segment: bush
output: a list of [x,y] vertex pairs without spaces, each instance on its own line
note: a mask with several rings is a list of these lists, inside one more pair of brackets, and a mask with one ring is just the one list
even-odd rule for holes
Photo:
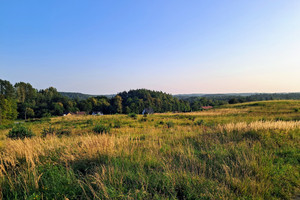
[[299,108],[295,108],[294,111],[295,112],[299,112],[300,110]]
[[139,120],[142,122],[146,122],[148,120],[146,119],[148,118],[144,117]]
[[12,130],[10,130],[7,136],[8,137],[12,139],[23,139],[27,137],[28,138],[32,138],[30,137],[34,136],[33,132],[29,129],[21,125],[18,125],[14,127],[13,126]]
[[93,131],[96,133],[104,134],[102,133],[110,133],[110,127],[103,125],[100,124],[96,125],[93,129]]
[[190,116],[188,119],[192,121],[194,121],[196,117],[194,116]]
[[128,115],[130,118],[137,119],[137,115],[134,113],[129,113]]
[[52,128],[50,124],[49,128],[44,128],[41,134],[42,134],[43,137],[46,137],[48,135],[55,135],[55,130],[56,132],[55,128]]
[[86,122],[87,125],[93,125],[93,120],[92,119],[88,119]]
[[114,124],[114,126],[112,127],[116,128],[120,128],[121,126],[121,122],[119,121],[115,121]]
[[200,119],[202,120],[197,120],[194,124],[198,126],[204,125],[204,120]]
[[11,122],[10,124],[0,125],[0,130],[11,128],[14,126]]
[[45,113],[41,116],[44,118],[50,118],[51,116],[51,114],[49,113]]
[[173,121],[170,121],[166,122],[167,127],[170,128],[174,127],[174,125],[175,125]]
[[58,130],[57,130],[55,134],[60,137],[63,136],[70,136],[71,132],[70,130],[66,129],[60,129]]
[[41,137],[46,137],[48,135],[57,135],[59,137],[64,136],[68,136],[72,133],[71,132],[70,130],[61,128],[62,129],[56,129],[50,125],[49,128],[44,128],[41,134],[43,136]]

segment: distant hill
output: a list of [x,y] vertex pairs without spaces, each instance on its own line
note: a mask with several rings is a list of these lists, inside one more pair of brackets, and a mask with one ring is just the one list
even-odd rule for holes
[[[207,94],[196,93],[192,94],[180,94],[172,95],[172,96],[182,100],[187,100],[190,98],[201,97],[205,97],[210,99],[223,100],[227,100],[236,97],[247,97],[252,100],[253,98],[256,100],[261,100],[282,99],[300,99],[300,93],[231,93],[217,94],[219,93],[213,94]],[[90,98],[88,97],[106,96],[107,98],[111,98],[115,96],[115,94],[103,95],[93,95],[74,92],[58,92],[61,94],[72,99],[76,99],[83,100]]]
[[218,93],[214,94],[200,94],[194,93],[196,94],[181,94],[173,95],[173,96],[178,98],[181,99],[186,99],[192,97],[215,97],[232,96],[242,96],[244,97],[258,94],[260,93],[232,93],[216,94]]
[[58,92],[62,95],[68,97],[72,99],[76,99],[83,100],[88,99],[90,97],[105,96],[109,98],[114,97],[112,96],[116,96],[114,94],[108,95],[93,95],[80,93],[74,92]]
[[222,94],[183,94],[173,95],[173,96],[183,100],[186,99],[194,97],[204,97],[212,99],[226,99],[236,97],[251,97],[258,98],[258,100],[277,99],[299,99],[300,95],[300,93],[226,93]]

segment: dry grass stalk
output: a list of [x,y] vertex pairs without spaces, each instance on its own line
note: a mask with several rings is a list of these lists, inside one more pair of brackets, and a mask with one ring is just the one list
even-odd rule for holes
[[300,128],[300,121],[254,121],[256,122],[246,123],[247,122],[230,123],[223,125],[218,125],[218,129],[223,132],[224,131],[230,132],[235,131],[248,131],[252,130],[256,131],[261,130],[268,130],[272,129],[283,130],[289,130],[296,129]]

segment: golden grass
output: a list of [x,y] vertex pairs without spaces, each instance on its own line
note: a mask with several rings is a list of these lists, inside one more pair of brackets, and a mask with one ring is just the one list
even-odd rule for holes
[[35,168],[36,165],[39,164],[41,156],[47,156],[49,152],[53,152],[60,149],[61,150],[61,155],[59,159],[65,163],[82,157],[89,158],[98,153],[103,153],[111,155],[118,150],[117,146],[119,147],[121,146],[125,148],[125,141],[129,141],[124,138],[116,138],[115,136],[101,135],[88,135],[84,136],[73,137],[70,141],[70,138],[58,138],[54,136],[50,136],[46,138],[42,138],[38,137],[32,139],[16,140],[12,140],[8,139],[4,150],[1,154],[0,159],[0,163],[1,168],[0,175],[5,174],[4,168],[4,164],[13,168],[17,166],[19,160],[25,159],[27,164],[29,168]]
[[[138,170],[147,166],[150,174],[135,174],[134,184],[140,185],[139,189],[131,190],[119,198],[134,199],[140,198],[140,192],[145,193],[150,186],[149,179],[155,177],[159,180],[160,176],[168,177],[168,188],[175,188],[181,184],[195,190],[193,194],[200,194],[192,184],[205,184],[207,190],[202,193],[203,198],[218,199],[231,199],[243,194],[251,194],[251,198],[262,198],[267,191],[274,186],[268,170],[276,174],[277,168],[271,166],[269,161],[278,159],[277,151],[285,151],[277,145],[277,141],[282,146],[291,147],[290,152],[295,151],[298,135],[294,133],[296,140],[286,136],[288,132],[300,129],[300,121],[249,121],[238,122],[241,115],[245,115],[251,108],[224,108],[192,113],[176,113],[156,114],[147,117],[147,121],[140,121],[143,117],[139,115],[137,120],[124,115],[90,116],[72,116],[51,118],[51,122],[32,124],[28,125],[38,136],[30,139],[19,140],[3,139],[0,154],[0,183],[5,180],[13,190],[20,182],[25,192],[30,195],[29,185],[33,185],[37,190],[43,186],[40,180],[44,175],[39,170],[39,166],[43,166],[48,164],[62,166],[72,171],[73,163],[82,163],[88,167],[90,162],[96,162],[97,166],[84,177],[78,176],[76,180],[85,194],[85,198],[104,199],[109,199],[111,192],[108,186],[125,187],[124,179],[131,177],[131,170]],[[68,137],[49,136],[44,138],[38,137],[43,128],[49,127],[49,123],[57,128],[64,127],[72,130],[72,135]],[[122,122],[121,128],[111,128],[111,134],[95,135],[92,131],[92,127],[99,122],[106,125],[113,124],[116,119]],[[271,145],[266,150],[260,141],[234,136],[250,131],[261,131],[265,134],[268,140],[264,145]],[[206,116],[215,123],[197,125],[193,123]],[[278,141],[270,134],[271,130],[277,130],[286,140]],[[174,121],[175,127],[167,128],[166,121]],[[122,163],[124,157],[132,165],[126,170],[126,162]],[[105,163],[100,163],[103,157],[113,161]],[[215,185],[213,190],[207,189],[212,181]],[[1,135],[7,134],[8,130],[0,130]],[[86,120],[92,120],[93,124],[88,124]],[[192,119],[183,116],[197,116]],[[227,123],[227,119],[234,121]],[[296,170],[289,165],[289,169]],[[141,169],[140,173],[146,172]]]
[[222,125],[218,125],[218,129],[221,131],[225,131],[229,132],[234,131],[248,131],[252,130],[256,131],[261,130],[271,130],[269,129],[285,130],[300,129],[300,121],[254,121],[256,122],[246,123],[247,122],[230,123]]
[[188,116],[224,116],[232,114],[238,114],[247,113],[248,111],[248,109],[243,109],[227,108],[220,108],[218,109],[213,109],[201,111],[194,112],[182,113],[157,113],[153,115],[157,115],[162,116],[168,115],[173,116],[179,115]]
[[[29,169],[32,169],[40,163],[40,157],[47,156],[49,152],[53,152],[57,150],[61,151],[60,161],[68,165],[69,162],[82,158],[90,159],[99,154],[111,156],[119,155],[123,153],[130,155],[132,151],[142,146],[149,149],[149,151],[157,151],[161,146],[162,141],[165,139],[164,134],[164,129],[158,128],[151,128],[147,127],[141,128],[135,128],[126,127],[114,130],[112,135],[99,135],[89,134],[85,135],[59,138],[54,136],[50,136],[45,138],[37,137],[31,139],[17,140],[6,139],[5,144],[5,148],[1,151],[0,158],[0,176],[4,176],[6,174],[4,166],[10,166],[13,168],[18,165],[18,160],[26,160]],[[276,129],[277,130],[285,130],[300,129],[300,121],[256,121],[249,123],[243,122],[222,124],[216,127],[216,131],[227,132],[238,131],[238,132]],[[170,141],[190,136],[194,136],[202,133],[204,129],[197,127],[190,126],[186,127],[178,126],[178,127],[168,130],[168,140]],[[67,120],[86,120],[94,117],[87,116],[82,117],[72,117]],[[138,136],[147,136],[147,140],[142,142]],[[179,143],[175,150],[183,151]],[[61,119],[59,118],[54,118],[53,122]]]
[[[35,137],[31,139],[15,140],[7,139],[5,142],[5,148],[1,151],[0,158],[0,177],[6,175],[5,166],[10,166],[13,168],[17,166],[19,160],[25,160],[29,169],[34,169],[40,162],[40,157],[46,157],[49,153],[58,150],[62,151],[59,160],[67,165],[72,161],[83,158],[90,159],[100,154],[111,156],[114,156],[124,154],[129,155],[135,150],[142,146],[150,151],[158,151],[164,139],[164,129],[161,128],[147,127],[137,128],[126,127],[113,130],[113,134],[109,135],[97,135],[91,134],[59,138],[54,136],[50,136],[45,138]],[[268,130],[272,129],[281,130],[285,130],[300,129],[300,121],[257,121],[248,123],[244,122],[233,123],[229,123],[217,126],[215,131],[228,132],[236,131],[241,132],[253,130],[255,131],[262,130]],[[185,126],[178,126],[175,128],[168,130],[168,141],[177,140],[190,136],[194,136],[203,132],[203,127]],[[72,121],[77,120],[82,121],[90,119],[104,118],[111,119],[116,116],[69,116],[67,117],[60,117],[52,118],[51,122],[58,122],[64,120],[68,120]],[[183,144],[178,144],[177,148],[173,150],[181,153],[187,153],[187,156],[192,155],[188,152],[180,152],[184,150]],[[205,111],[204,114],[219,113],[231,113],[227,109],[217,112]],[[40,130],[48,125],[43,124],[36,127],[35,130]],[[138,136],[147,136],[147,140],[142,142]],[[88,132],[84,130],[75,130],[79,133]],[[198,113],[193,114],[198,115]]]

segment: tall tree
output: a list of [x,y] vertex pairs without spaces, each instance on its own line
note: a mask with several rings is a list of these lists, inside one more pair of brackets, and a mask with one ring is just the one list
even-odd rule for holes
[[14,98],[15,94],[15,91],[13,86],[9,81],[0,79],[0,95],[4,95],[5,98]]
[[113,108],[116,113],[122,113],[122,97],[120,95],[116,95],[113,99]]
[[1,80],[0,78],[0,124],[3,124],[15,119],[16,119],[17,115],[17,106],[16,102],[14,98],[15,97],[14,88],[10,82],[6,80]]
[[0,95],[0,124],[4,124],[12,120],[16,119],[18,114],[17,111],[17,105],[15,100],[11,98],[5,98],[5,96],[4,95]]
[[30,83],[18,82],[20,83],[16,83],[14,86],[16,90],[16,95],[18,102],[25,103],[23,102],[28,102],[34,99],[36,95],[36,89],[34,89]]

